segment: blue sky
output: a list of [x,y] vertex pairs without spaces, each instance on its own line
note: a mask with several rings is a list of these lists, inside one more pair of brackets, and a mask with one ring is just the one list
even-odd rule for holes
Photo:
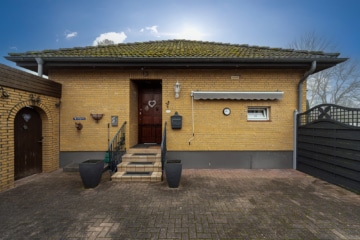
[[16,66],[2,57],[11,52],[23,52],[27,51],[91,46],[98,39],[108,38],[120,43],[151,41],[173,39],[187,39],[228,43],[287,48],[291,42],[308,32],[313,32],[333,42],[337,47],[336,51],[340,52],[342,57],[349,57],[360,60],[360,1],[356,0],[30,0],[1,0],[0,18],[0,28],[1,32],[0,43],[0,63],[12,66]]

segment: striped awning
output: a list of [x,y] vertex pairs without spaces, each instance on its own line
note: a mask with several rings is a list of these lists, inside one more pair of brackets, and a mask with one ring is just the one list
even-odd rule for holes
[[191,95],[194,99],[195,100],[281,100],[283,97],[284,92],[222,92],[202,91],[192,91]]

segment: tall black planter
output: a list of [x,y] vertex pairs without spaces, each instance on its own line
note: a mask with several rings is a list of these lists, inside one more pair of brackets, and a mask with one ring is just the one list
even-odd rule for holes
[[182,169],[182,165],[181,160],[167,160],[165,164],[165,172],[168,185],[171,188],[176,188],[179,186],[181,178]]
[[104,165],[104,161],[102,160],[87,160],[79,164],[79,170],[82,181],[85,188],[95,188],[100,182],[102,176]]

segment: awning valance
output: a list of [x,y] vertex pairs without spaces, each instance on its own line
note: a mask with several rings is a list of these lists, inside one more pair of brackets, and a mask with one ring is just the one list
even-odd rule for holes
[[201,91],[192,91],[191,96],[193,96],[194,100],[281,100],[283,97],[284,92],[221,92]]

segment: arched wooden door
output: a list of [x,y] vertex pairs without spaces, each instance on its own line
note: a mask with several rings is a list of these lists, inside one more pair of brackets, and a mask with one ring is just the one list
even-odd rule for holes
[[42,172],[42,123],[40,115],[37,111],[30,107],[25,107],[20,110],[17,114],[15,118],[14,134],[15,140],[15,160],[14,164],[15,176],[15,180],[16,180],[38,173]]

